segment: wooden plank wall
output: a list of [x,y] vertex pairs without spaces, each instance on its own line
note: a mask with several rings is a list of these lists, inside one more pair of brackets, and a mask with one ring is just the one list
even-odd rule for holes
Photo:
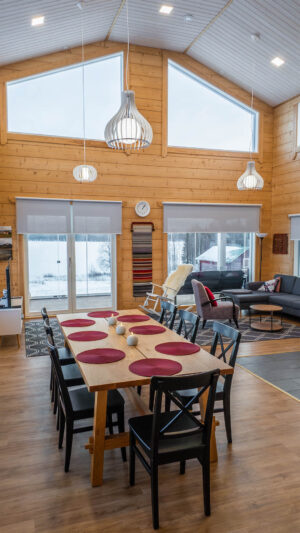
[[[272,233],[286,233],[290,234],[290,220],[287,215],[300,213],[300,154],[295,152],[296,130],[296,105],[300,100],[299,96],[282,104],[274,109],[274,140],[273,163],[272,202]],[[294,245],[293,241],[289,241],[289,251],[288,255],[272,255],[271,260],[272,266],[271,273],[281,272],[287,274],[293,274]]]
[[[117,249],[118,257],[118,305],[122,308],[136,307],[142,301],[132,297],[131,222],[137,220],[134,210],[135,203],[142,199],[150,201],[151,213],[146,220],[154,222],[156,230],[153,235],[153,281],[160,284],[166,275],[166,239],[162,229],[163,214],[162,201],[249,203],[263,203],[261,231],[271,233],[271,198],[273,110],[263,102],[255,100],[254,107],[260,111],[261,131],[260,153],[256,165],[265,180],[265,188],[259,192],[239,192],[236,187],[236,181],[245,168],[248,156],[243,154],[231,154],[219,152],[181,151],[168,153],[162,141],[162,129],[165,124],[165,79],[163,75],[166,53],[158,49],[132,46],[130,56],[130,88],[135,90],[137,106],[153,126],[154,138],[152,146],[143,152],[130,155],[113,151],[100,142],[88,142],[87,160],[98,169],[98,179],[92,184],[77,184],[72,175],[73,167],[82,161],[82,149],[77,141],[42,138],[9,134],[6,140],[6,132],[2,130],[0,150],[0,225],[12,225],[14,230],[13,241],[13,294],[24,294],[22,240],[15,235],[15,197],[19,196],[119,200],[123,200],[123,234],[118,239]],[[80,61],[80,48],[66,51],[0,68],[0,84],[9,80]],[[222,89],[249,104],[251,96],[236,85],[184,55],[172,53],[172,57]],[[123,49],[122,43],[105,43],[88,44],[85,52],[86,60]],[[4,285],[4,264],[0,264],[0,290]],[[264,242],[265,257],[270,255],[270,238]],[[263,276],[269,277],[269,263],[264,261]]]

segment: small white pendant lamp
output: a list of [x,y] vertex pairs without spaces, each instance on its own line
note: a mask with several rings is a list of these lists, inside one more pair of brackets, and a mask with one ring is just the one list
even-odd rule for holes
[[[252,159],[252,153],[253,131],[253,116],[252,114],[251,127],[251,137],[249,147],[249,157],[250,161],[248,161],[246,170],[240,177],[237,182],[237,186],[238,190],[244,191],[255,190],[262,190],[264,186],[264,181],[261,175],[256,171],[255,167],[255,163]],[[258,41],[260,37],[259,34],[254,34],[250,36],[254,42]],[[251,95],[251,110],[253,110],[253,88],[252,86]],[[253,66],[253,80],[254,78],[254,64]]]
[[129,55],[129,33],[128,10],[128,0],[126,1],[127,17],[127,46],[126,69],[126,90],[122,92],[120,109],[118,111],[107,124],[105,130],[105,141],[109,147],[121,150],[126,149],[139,149],[148,147],[152,143],[153,135],[151,126],[147,120],[138,112],[135,102],[135,96],[134,91],[128,90],[128,75],[129,67],[128,63]]
[[[84,164],[74,167],[73,171],[73,175],[76,180],[81,183],[90,183],[94,181],[97,177],[97,170],[91,165],[86,165],[86,134],[85,111],[85,82],[84,59],[84,45],[83,32],[82,13],[81,16],[81,29],[82,51],[82,109],[83,131],[83,156]],[[83,6],[83,2],[78,2],[77,6],[82,12]]]

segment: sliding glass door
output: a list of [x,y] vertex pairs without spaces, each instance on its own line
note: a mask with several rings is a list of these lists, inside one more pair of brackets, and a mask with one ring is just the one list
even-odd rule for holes
[[26,290],[26,314],[34,316],[40,314],[41,307],[45,306],[49,312],[73,312],[82,310],[111,308],[116,306],[115,235],[105,234],[47,235],[30,234],[25,236]]

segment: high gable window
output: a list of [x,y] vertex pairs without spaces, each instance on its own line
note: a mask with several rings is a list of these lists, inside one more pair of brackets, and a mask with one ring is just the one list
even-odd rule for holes
[[177,64],[169,59],[168,66],[168,146],[177,147],[248,152],[250,150],[255,153],[258,148],[258,112],[238,101]]
[[[7,83],[8,132],[62,137],[83,138],[83,116],[82,93],[83,89],[82,70],[82,63],[72,66]],[[116,112],[120,106],[122,83],[122,66],[123,54],[119,53],[84,63],[84,90],[86,139],[104,140],[104,133],[105,125]]]

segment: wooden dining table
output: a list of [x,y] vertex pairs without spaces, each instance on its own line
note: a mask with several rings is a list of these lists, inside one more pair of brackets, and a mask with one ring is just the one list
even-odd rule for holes
[[[145,322],[134,323],[130,322],[123,323],[126,330],[124,335],[117,335],[115,326],[109,326],[106,318],[98,318],[92,317],[95,323],[87,327],[64,327],[61,323],[67,320],[82,318],[90,318],[87,313],[57,314],[65,340],[71,351],[78,365],[86,385],[89,391],[95,394],[93,433],[85,447],[89,450],[91,457],[91,468],[90,475],[92,487],[102,485],[103,479],[104,451],[109,449],[120,448],[129,445],[129,433],[125,432],[112,435],[106,435],[107,391],[113,389],[124,389],[128,396],[134,403],[141,414],[149,411],[140,398],[133,387],[149,384],[151,377],[143,377],[130,372],[129,365],[133,362],[149,358],[164,358],[179,362],[183,368],[177,375],[186,375],[220,369],[220,375],[233,374],[233,368],[201,348],[197,353],[183,356],[164,355],[156,351],[155,346],[165,342],[190,342],[167,328],[163,333],[152,335],[138,335],[138,344],[134,346],[127,346],[127,338],[130,333],[129,328],[138,325],[158,325],[157,321],[151,318]],[[76,359],[78,353],[95,348],[112,348],[125,352],[125,358],[113,363],[96,364],[82,363]],[[76,341],[68,339],[69,334],[78,331],[95,331],[102,331],[109,334],[106,338],[96,341]],[[211,439],[211,461],[217,461],[217,454],[215,431],[216,422],[214,418]],[[144,315],[140,310],[131,309],[129,310],[118,310],[119,315]],[[204,417],[208,392],[208,390],[201,403],[201,416]]]

